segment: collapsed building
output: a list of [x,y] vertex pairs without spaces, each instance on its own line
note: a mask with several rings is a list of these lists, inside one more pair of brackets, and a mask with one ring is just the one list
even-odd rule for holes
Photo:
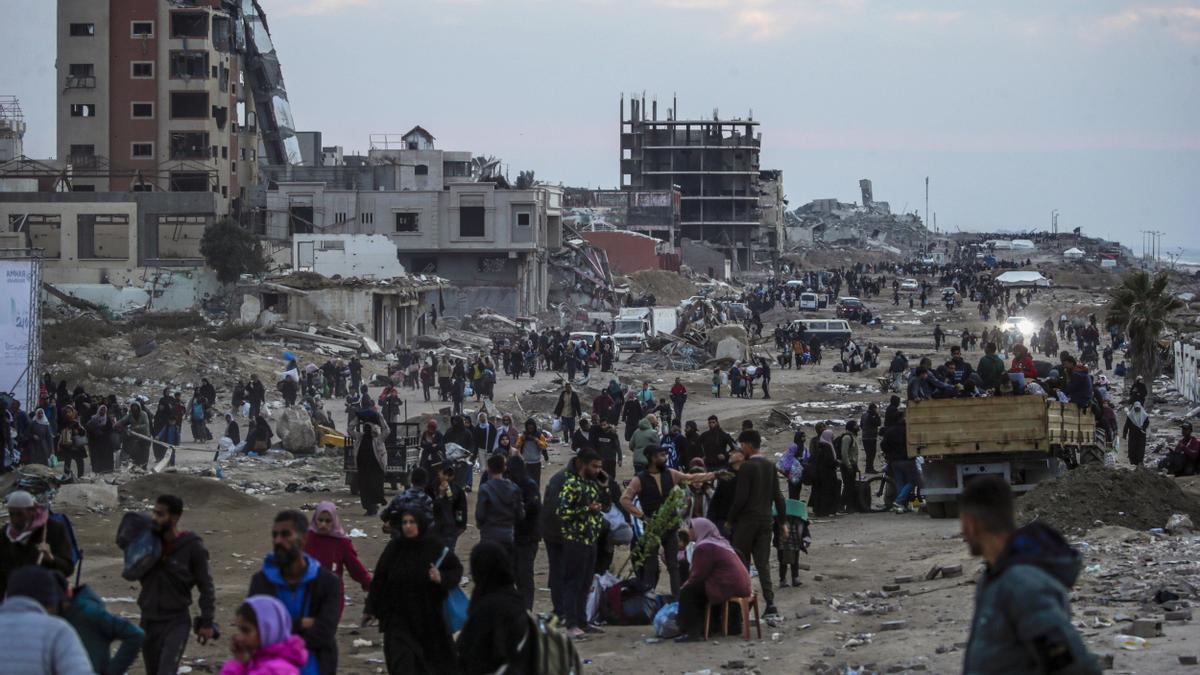
[[786,236],[788,248],[805,248],[819,245],[861,247],[898,254],[922,248],[930,234],[918,213],[894,214],[888,202],[874,200],[871,180],[863,178],[860,182],[862,203],[845,203],[833,198],[814,200],[786,214],[787,221]]

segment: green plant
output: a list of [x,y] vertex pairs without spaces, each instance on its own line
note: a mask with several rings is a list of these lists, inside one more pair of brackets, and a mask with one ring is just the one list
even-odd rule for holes
[[260,275],[267,271],[269,262],[261,244],[254,235],[229,218],[223,218],[205,228],[200,244],[201,253],[210,267],[217,271],[218,279],[225,284],[235,282],[243,274]]
[[681,524],[682,514],[686,507],[686,491],[683,485],[676,485],[672,489],[657,510],[645,523],[643,534],[633,548],[628,562],[632,565],[633,571],[641,568],[647,557],[657,555],[663,536],[671,533]]
[[1136,271],[1125,276],[1120,285],[1110,289],[1105,322],[1106,327],[1120,327],[1124,332],[1129,342],[1130,369],[1133,376],[1142,376],[1148,386],[1152,386],[1154,378],[1162,369],[1162,350],[1158,342],[1163,332],[1173,326],[1169,315],[1184,307],[1184,302],[1167,292],[1168,278],[1165,272],[1160,273],[1152,278],[1148,272]]

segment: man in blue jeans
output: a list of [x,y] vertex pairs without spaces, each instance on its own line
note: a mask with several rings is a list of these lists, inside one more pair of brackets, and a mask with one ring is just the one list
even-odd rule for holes
[[915,486],[917,479],[916,461],[907,457],[906,424],[903,412],[897,409],[888,409],[881,447],[894,483],[897,489],[895,501],[891,509],[894,513],[902,513],[908,510],[907,503],[909,495]]

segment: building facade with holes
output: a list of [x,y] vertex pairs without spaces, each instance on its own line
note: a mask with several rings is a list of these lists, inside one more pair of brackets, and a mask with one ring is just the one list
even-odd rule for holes
[[505,189],[490,183],[452,183],[440,190],[366,191],[331,188],[324,182],[277,182],[267,192],[266,236],[269,241],[284,242],[307,235],[382,235],[394,246],[396,259],[410,274],[434,274],[449,281],[452,286],[441,294],[439,313],[459,317],[479,307],[489,307],[509,316],[537,313],[546,309],[549,290],[549,253],[562,247],[562,188],[541,185],[528,189]]
[[52,193],[0,193],[0,248],[40,248],[44,259],[42,270],[43,280],[68,293],[117,311],[148,305],[154,311],[180,311],[194,308],[219,294],[215,272],[205,267],[199,244],[205,228],[217,218],[217,199],[211,192],[186,194],[156,192]]
[[239,216],[259,197],[260,147],[266,150],[265,160],[277,165],[301,162],[279,64],[260,7],[231,0],[57,0],[56,43],[57,157],[66,164],[70,190],[82,192],[137,191],[211,192],[215,195],[218,213]]

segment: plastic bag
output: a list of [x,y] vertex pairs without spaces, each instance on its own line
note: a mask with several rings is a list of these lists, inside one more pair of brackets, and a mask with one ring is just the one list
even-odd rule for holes
[[561,433],[562,425],[561,418],[555,418],[552,422],[551,429],[552,433],[556,434]]
[[593,580],[588,596],[585,609],[588,622],[598,622],[600,618],[599,615],[606,589],[618,583],[619,579],[611,573],[607,572],[603,575],[594,575]]
[[460,587],[454,587],[449,593],[445,601],[443,609],[445,621],[451,633],[456,633],[461,630],[467,618],[469,602],[468,597]]
[[656,636],[663,639],[670,639],[678,636],[681,632],[677,619],[678,619],[679,602],[671,602],[660,608],[654,617],[653,624]]
[[247,418],[250,416],[251,405],[249,401],[244,401],[241,406],[239,413],[240,417]]
[[140,579],[157,564],[162,555],[162,539],[155,534],[151,519],[144,513],[131,512],[125,514],[118,528],[116,543],[124,551],[123,578],[130,581],[135,581]]

